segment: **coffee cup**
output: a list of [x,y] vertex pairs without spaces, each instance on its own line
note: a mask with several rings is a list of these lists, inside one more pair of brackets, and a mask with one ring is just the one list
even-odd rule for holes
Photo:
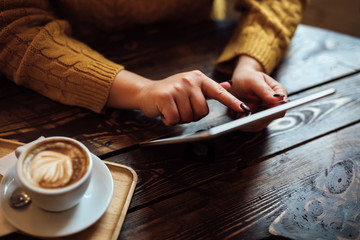
[[66,137],[49,137],[47,138],[39,139],[31,143],[16,149],[15,153],[18,159],[16,166],[16,176],[19,183],[29,195],[33,204],[42,209],[55,212],[67,210],[77,205],[80,201],[88,188],[91,177],[93,162],[90,152],[83,144],[76,140]]

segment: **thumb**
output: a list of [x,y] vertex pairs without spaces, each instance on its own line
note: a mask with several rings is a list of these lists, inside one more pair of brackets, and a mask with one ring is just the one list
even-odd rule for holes
[[229,91],[231,87],[231,82],[230,81],[226,81],[219,84],[227,91]]

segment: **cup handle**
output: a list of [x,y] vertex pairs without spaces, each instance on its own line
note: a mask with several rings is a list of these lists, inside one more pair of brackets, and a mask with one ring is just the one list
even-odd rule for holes
[[34,144],[39,141],[43,139],[46,139],[44,138],[46,137],[42,136],[37,139],[25,145],[21,146],[19,146],[19,147],[15,149],[15,154],[16,158],[19,158],[22,153],[22,152],[26,151],[27,148],[33,144]]
[[19,158],[22,152],[24,152],[26,148],[26,145],[22,146],[21,146],[15,149],[15,154],[16,158]]

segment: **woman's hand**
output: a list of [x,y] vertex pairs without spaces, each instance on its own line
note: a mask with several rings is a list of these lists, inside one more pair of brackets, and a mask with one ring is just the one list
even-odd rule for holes
[[[264,73],[261,64],[251,57],[245,55],[241,55],[238,60],[237,64],[232,77],[232,85],[230,92],[235,96],[242,100],[250,109],[253,113],[264,109],[263,105],[267,108],[281,104],[281,100],[287,101],[287,91],[283,86],[271,77]],[[258,131],[263,129],[274,119],[270,119],[259,126],[249,131]],[[275,117],[277,118],[282,117],[285,113]],[[227,83],[222,83],[224,87]]]
[[176,74],[162,80],[154,81],[145,78],[125,70],[122,70],[114,81],[107,105],[111,107],[133,109],[139,109],[148,117],[154,117],[161,116],[163,123],[169,126],[179,123],[185,123],[198,120],[207,115],[209,110],[206,99],[208,97],[219,101],[234,111],[244,113],[247,108],[241,101],[228,92],[230,86],[228,84],[220,85],[199,71],[193,71]]

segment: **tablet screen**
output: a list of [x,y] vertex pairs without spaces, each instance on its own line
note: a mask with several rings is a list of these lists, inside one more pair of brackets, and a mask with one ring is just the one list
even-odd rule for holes
[[[194,132],[187,131],[186,133],[179,136],[172,137],[155,140],[146,142],[140,144],[146,146],[156,145],[186,142],[199,141],[213,138],[232,131],[239,130],[243,130],[257,124],[262,121],[265,121],[272,118],[276,115],[281,114],[288,110],[325,97],[335,93],[335,88],[330,88],[317,93],[306,96],[271,108],[255,113],[249,116],[244,117],[234,120],[226,122],[216,126],[210,127],[207,129],[201,129],[201,131],[198,129]],[[229,117],[224,117],[223,121]]]

